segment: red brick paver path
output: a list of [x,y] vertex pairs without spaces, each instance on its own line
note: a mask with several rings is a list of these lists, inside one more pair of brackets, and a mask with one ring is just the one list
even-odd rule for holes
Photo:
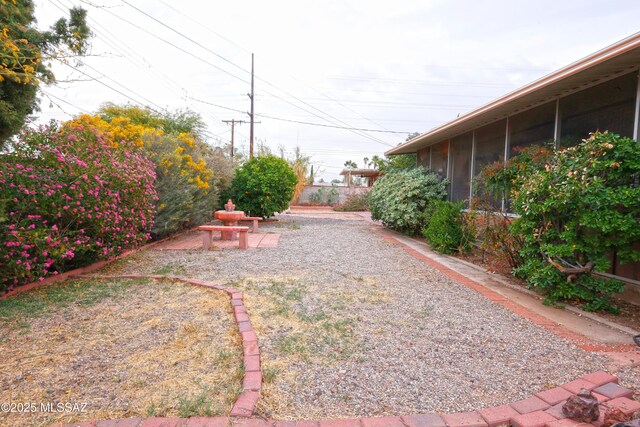
[[[640,409],[640,403],[628,397],[633,394],[632,390],[625,389],[617,384],[618,378],[601,371],[580,378],[575,381],[588,382],[587,378],[598,381],[594,385],[601,381],[609,380],[599,387],[612,387],[616,389],[624,389],[625,396],[611,399],[605,396],[600,405],[600,419],[590,423],[583,423],[570,420],[563,415],[561,408],[566,398],[550,408],[550,402],[555,400],[552,396],[548,403],[539,398],[534,397],[510,404],[476,411],[452,414],[444,414],[430,413],[391,417],[379,417],[352,419],[283,421],[248,418],[248,412],[241,412],[242,405],[246,403],[248,407],[255,404],[259,395],[259,391],[243,391],[229,417],[158,418],[141,419],[137,418],[101,421],[91,421],[57,426],[76,427],[103,427],[120,426],[143,427],[231,427],[235,426],[254,427],[504,427],[559,427],[564,426],[601,427],[606,410],[617,408],[629,416]],[[568,384],[557,388],[568,392],[567,386],[572,389]],[[538,396],[545,394],[541,391]]]

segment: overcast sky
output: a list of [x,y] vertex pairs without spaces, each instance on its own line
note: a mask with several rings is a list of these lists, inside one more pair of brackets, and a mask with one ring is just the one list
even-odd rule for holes
[[[405,140],[407,132],[424,132],[640,30],[640,0],[550,0],[467,1],[433,0],[415,1],[294,0],[288,1],[104,0],[35,0],[38,25],[45,29],[73,5],[88,9],[89,24],[94,34],[90,56],[83,59],[84,66],[53,64],[59,84],[45,88],[39,121],[65,120],[81,112],[93,112],[104,102],[141,104],[159,110],[191,109],[203,116],[213,145],[231,139],[230,127],[221,120],[248,120],[251,54],[255,54],[255,89],[256,137],[275,151],[282,145],[289,154],[298,144],[327,181],[337,177],[346,160],[352,160],[362,167],[363,158],[379,154]],[[236,125],[236,147],[248,152],[249,125]],[[342,129],[338,127],[386,131],[378,132]],[[315,126],[291,121],[319,124]]]

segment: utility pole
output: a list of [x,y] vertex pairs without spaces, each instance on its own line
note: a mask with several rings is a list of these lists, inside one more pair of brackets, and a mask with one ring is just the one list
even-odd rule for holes
[[248,95],[251,101],[250,112],[249,114],[250,118],[250,143],[249,158],[251,159],[253,158],[254,136],[254,55],[252,52],[251,59],[252,57],[251,72],[251,93]]
[[222,122],[231,124],[231,154],[230,152],[231,159],[233,162],[234,154],[234,130],[235,124],[238,124],[247,123],[244,121],[232,119],[230,120],[222,120]]

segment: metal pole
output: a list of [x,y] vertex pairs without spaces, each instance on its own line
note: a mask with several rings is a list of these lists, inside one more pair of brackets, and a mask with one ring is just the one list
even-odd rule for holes
[[252,56],[251,73],[251,93],[250,98],[251,102],[250,111],[250,154],[250,159],[253,158],[254,136],[254,55],[252,52],[251,58]]
[[633,134],[633,139],[637,141],[640,136],[640,70],[638,73],[638,78],[636,98],[635,109],[634,125]]
[[473,188],[475,160],[476,146],[475,129],[472,133],[472,147],[471,154],[470,171],[470,175],[469,198],[469,207],[471,207],[471,203],[473,199]]
[[[509,117],[506,118],[505,132],[505,136],[504,159],[504,167],[506,168],[509,156],[510,146],[510,130]],[[501,208],[502,212],[505,212],[506,206],[506,199],[510,195],[503,195],[501,203]]]
[[230,156],[232,161],[233,161],[234,155],[234,134],[235,120],[232,119],[231,122],[231,149]]
[[554,128],[554,135],[555,147],[558,147],[560,138],[561,136],[561,118],[560,103],[560,99],[559,97],[556,101],[555,123]]

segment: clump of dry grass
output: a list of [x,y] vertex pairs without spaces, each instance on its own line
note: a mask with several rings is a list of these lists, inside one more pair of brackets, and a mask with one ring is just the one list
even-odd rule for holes
[[87,413],[79,414],[9,414],[0,421],[0,425],[45,425],[55,422],[71,422],[96,418],[101,419],[140,416],[183,416],[224,414],[228,412],[240,390],[243,373],[240,338],[236,331],[226,293],[179,283],[113,280],[105,281],[84,280],[21,295],[14,301],[0,302],[0,352],[3,356],[3,369],[0,375],[0,401],[27,402],[60,402],[87,403]]

